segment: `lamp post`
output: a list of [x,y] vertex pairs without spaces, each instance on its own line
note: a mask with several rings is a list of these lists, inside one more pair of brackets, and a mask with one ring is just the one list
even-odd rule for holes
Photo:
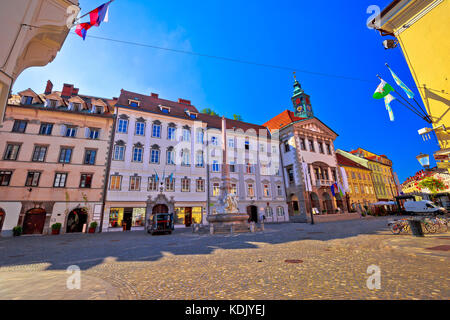
[[421,165],[421,166],[425,168],[425,170],[428,170],[430,166],[429,157],[429,155],[427,154],[420,153],[420,154],[416,156],[416,158],[419,162]]

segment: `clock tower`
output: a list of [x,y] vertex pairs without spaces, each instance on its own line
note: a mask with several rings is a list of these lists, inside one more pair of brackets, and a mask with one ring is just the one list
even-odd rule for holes
[[293,95],[291,99],[293,104],[294,110],[294,115],[298,117],[306,118],[310,118],[314,117],[313,111],[312,108],[310,101],[310,96],[305,93],[301,87],[300,83],[298,82],[294,72],[294,90]]

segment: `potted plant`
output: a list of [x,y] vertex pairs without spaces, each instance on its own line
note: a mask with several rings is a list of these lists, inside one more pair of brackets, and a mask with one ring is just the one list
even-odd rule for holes
[[22,230],[23,231],[21,226],[17,226],[12,229],[13,233],[13,236],[20,236],[22,234]]
[[88,232],[91,233],[95,233],[98,223],[95,221],[93,222],[91,222],[89,228]]
[[60,232],[61,227],[61,223],[54,223],[51,227],[52,231],[52,235],[58,235]]

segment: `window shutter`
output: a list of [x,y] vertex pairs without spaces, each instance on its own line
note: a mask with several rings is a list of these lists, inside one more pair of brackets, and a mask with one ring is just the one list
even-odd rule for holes
[[66,132],[66,125],[61,125],[61,135],[64,136],[65,136]]
[[85,138],[89,138],[90,134],[90,128],[85,128]]
[[46,99],[44,105],[44,107],[48,107],[49,101],[50,100]]

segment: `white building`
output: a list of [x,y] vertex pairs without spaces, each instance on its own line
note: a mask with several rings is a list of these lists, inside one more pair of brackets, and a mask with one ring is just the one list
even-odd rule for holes
[[[103,226],[103,231],[143,230],[150,214],[158,212],[174,213],[176,226],[189,226],[194,223],[207,224],[206,217],[212,210],[217,198],[221,175],[221,118],[200,113],[188,100],[180,99],[176,102],[158,98],[158,94],[144,95],[122,90],[116,106],[116,119]],[[233,157],[231,178],[242,212],[248,212],[251,220],[259,220],[264,213],[267,221],[288,221],[282,176],[277,173],[271,174],[269,166],[279,167],[278,142],[272,147],[268,142],[266,137],[268,132],[264,127],[243,122],[227,119],[228,137],[237,148],[235,152],[229,152]],[[259,150],[269,151],[269,157]],[[264,132],[264,140],[258,131]],[[262,162],[264,172],[260,172]]]

